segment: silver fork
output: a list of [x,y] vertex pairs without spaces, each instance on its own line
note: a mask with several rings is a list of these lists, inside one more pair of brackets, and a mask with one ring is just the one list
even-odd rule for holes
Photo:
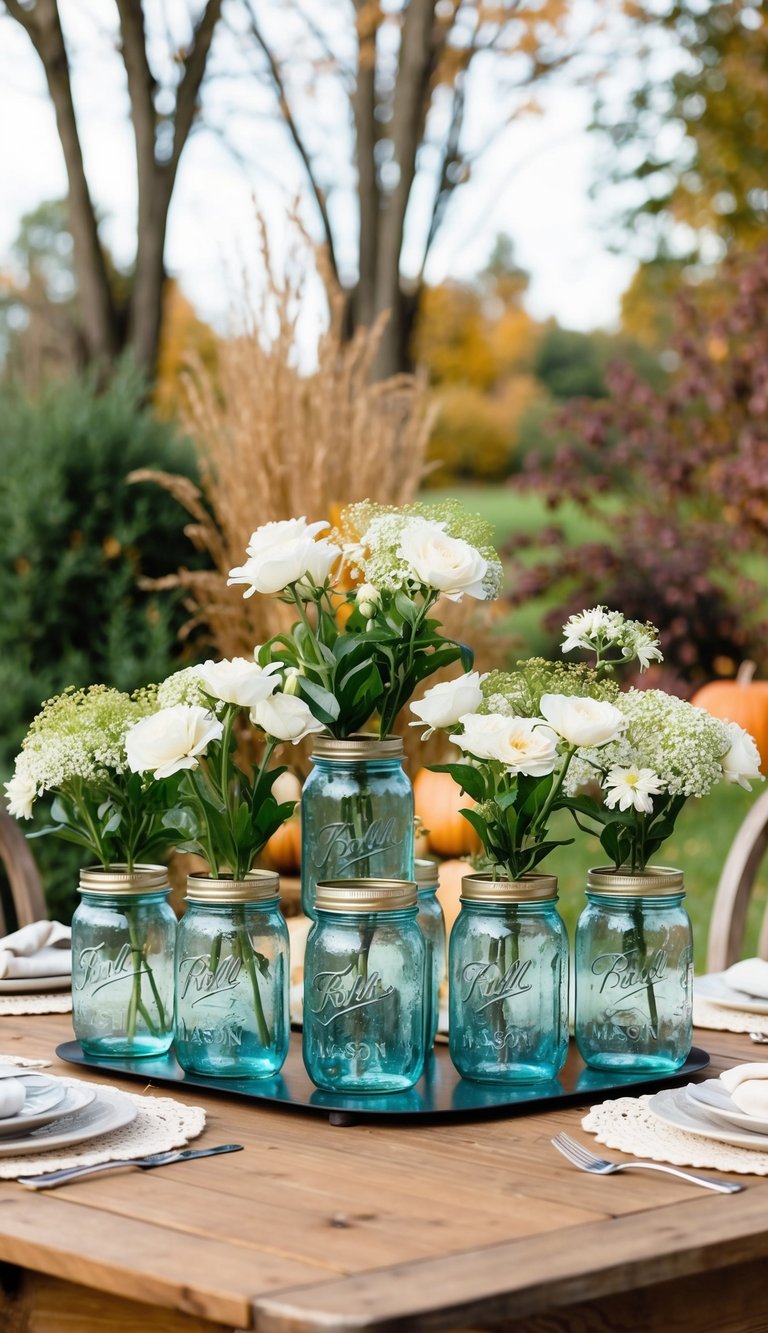
[[654,1170],[670,1174],[687,1181],[721,1193],[730,1194],[739,1192],[746,1187],[741,1184],[718,1180],[693,1174],[672,1166],[653,1161],[635,1160],[627,1162],[615,1163],[599,1157],[573,1140],[563,1132],[551,1140],[553,1146],[575,1166],[590,1173],[598,1175],[608,1175],[635,1168]]

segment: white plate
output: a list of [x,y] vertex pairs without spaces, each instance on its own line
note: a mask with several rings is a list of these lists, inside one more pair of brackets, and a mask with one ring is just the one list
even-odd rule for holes
[[0,1143],[0,1158],[41,1153],[69,1145],[73,1145],[90,1140],[124,1127],[136,1119],[137,1109],[133,1101],[123,1093],[111,1088],[100,1088],[89,1105],[49,1125],[14,1139],[3,1139]]
[[80,1112],[92,1103],[96,1097],[95,1089],[67,1084],[62,1087],[61,1101],[45,1110],[40,1110],[33,1102],[27,1101],[21,1111],[15,1116],[0,1119],[0,1139],[4,1140],[24,1138],[36,1129]]
[[743,1128],[756,1133],[768,1134],[768,1119],[748,1114],[739,1108],[719,1079],[709,1079],[700,1084],[687,1085],[688,1097],[697,1105],[703,1107],[718,1118],[739,1128]]
[[27,1115],[45,1112],[55,1107],[66,1097],[67,1087],[60,1079],[38,1075],[21,1073],[17,1076],[25,1088],[25,1102],[20,1113]]
[[695,979],[694,986],[694,997],[698,996],[724,1009],[733,1010],[764,1015],[768,1014],[768,999],[748,995],[729,986],[723,979],[723,974],[709,974]]
[[71,990],[71,974],[43,977],[0,978],[0,994],[44,993]]
[[649,1105],[654,1114],[664,1123],[701,1137],[757,1151],[768,1150],[768,1134],[753,1133],[728,1125],[688,1098],[688,1086],[680,1088],[667,1089],[650,1096]]

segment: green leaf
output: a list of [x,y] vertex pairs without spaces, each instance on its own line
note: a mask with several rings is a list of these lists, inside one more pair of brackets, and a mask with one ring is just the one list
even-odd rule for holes
[[456,764],[428,765],[429,770],[433,772],[446,772],[450,774],[462,791],[466,793],[479,803],[486,799],[486,790],[484,776],[479,770],[466,763],[454,763]]
[[488,846],[491,831],[486,821],[476,810],[463,808],[460,813],[472,826],[478,834],[484,846]]
[[338,701],[329,691],[304,676],[299,676],[299,684],[300,694],[310,706],[314,716],[326,726],[330,726],[339,718],[340,712]]

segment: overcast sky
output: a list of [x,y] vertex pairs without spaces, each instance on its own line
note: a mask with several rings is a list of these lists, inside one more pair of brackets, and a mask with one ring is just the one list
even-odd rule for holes
[[[587,128],[591,108],[589,90],[559,84],[543,95],[541,114],[519,118],[477,167],[471,185],[457,193],[427,268],[428,280],[471,276],[485,261],[497,233],[505,231],[514,239],[518,262],[532,274],[527,306],[537,318],[555,316],[563,325],[583,329],[611,326],[617,319],[620,296],[632,276],[634,260],[609,252],[606,205],[588,196],[598,168],[598,148]],[[304,183],[280,130],[256,105],[240,118],[231,116],[232,88],[213,106],[215,119],[224,120],[247,165],[233,156],[219,137],[206,132],[194,135],[184,154],[170,219],[167,255],[168,266],[202,314],[220,323],[231,301],[227,274],[252,247],[254,196],[275,231],[280,228],[286,205]],[[25,34],[6,18],[0,24],[0,263],[6,259],[21,216],[45,199],[63,196],[67,186],[59,143],[38,62]],[[105,218],[104,236],[119,261],[131,262],[135,203],[132,142],[118,67],[102,56],[91,33],[94,0],[63,0],[62,7],[76,35],[82,34],[86,57],[75,86],[87,170],[93,193]],[[343,198],[337,204],[342,232],[345,223]]]

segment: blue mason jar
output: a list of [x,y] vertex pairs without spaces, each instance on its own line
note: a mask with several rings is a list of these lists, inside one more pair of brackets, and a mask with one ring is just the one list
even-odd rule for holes
[[691,1049],[693,960],[691,923],[683,904],[684,888],[682,871],[658,866],[637,873],[617,872],[612,868],[596,868],[588,871],[587,904],[577,924],[575,953],[576,971],[575,1041],[587,1065],[603,1070],[658,1073],[671,1072],[683,1065]]
[[415,859],[415,877],[417,888],[418,923],[424,936],[426,952],[425,991],[424,1015],[425,1023],[425,1047],[428,1052],[434,1045],[439,1017],[440,991],[446,976],[446,932],[443,911],[437,896],[438,882],[438,864],[430,859]]
[[90,868],[80,872],[81,901],[72,918],[72,978],[73,1028],[85,1054],[98,1057],[148,1057],[168,1052],[173,1034],[173,961],[177,920],[167,900],[170,889],[166,868],[159,866],[136,866],[131,870],[119,865],[110,869]]
[[398,736],[381,739],[370,734],[343,738],[315,737],[312,754],[313,768],[304,785],[301,804],[302,834],[302,906],[304,913],[314,919],[317,881],[344,878],[409,879],[413,873],[414,837],[414,811],[412,786],[403,768],[403,742]]
[[287,1058],[290,1032],[289,1001],[289,941],[287,925],[279,909],[279,881],[275,872],[252,871],[241,881],[229,877],[189,876],[187,887],[187,909],[180,922],[176,944],[175,1053],[184,1070],[219,1077],[269,1078],[278,1072]]
[[317,1087],[328,1091],[370,1094],[392,1093],[409,1089],[418,1081],[424,1065],[424,1000],[425,942],[417,921],[416,884],[406,881],[358,879],[320,882],[317,887],[317,920],[307,940],[304,969],[303,1052],[308,1074]]
[[565,928],[557,910],[556,877],[533,873],[518,881],[494,880],[489,874],[466,875],[462,881],[461,910],[451,933],[449,948],[450,1053],[454,1064],[464,1078],[486,1082],[548,1082],[556,1078],[565,1061],[568,1047],[568,942]]

